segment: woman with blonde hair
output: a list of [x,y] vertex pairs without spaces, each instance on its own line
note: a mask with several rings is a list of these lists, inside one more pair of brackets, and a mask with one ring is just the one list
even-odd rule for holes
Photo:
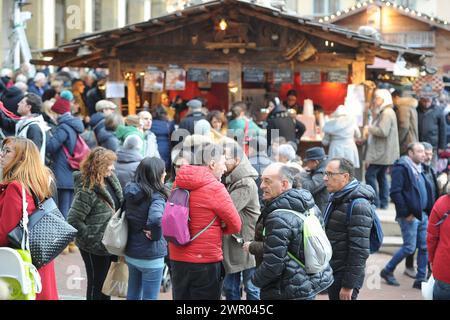
[[[15,137],[8,137],[3,141],[0,156],[0,166],[3,171],[3,177],[0,187],[0,246],[9,246],[8,235],[12,230],[18,226],[22,218],[22,188],[25,188],[27,206],[27,210],[30,216],[35,210],[37,205],[35,199],[39,204],[53,195],[51,183],[54,180],[52,172],[42,163],[39,151],[34,143],[30,139]],[[58,295],[53,261],[38,270],[41,277],[42,285],[42,292],[37,295],[37,300],[58,300]]]
[[75,240],[85,264],[88,281],[87,286],[87,300],[109,300],[110,298],[102,293],[103,284],[108,272],[111,262],[111,256],[103,245],[101,241],[107,225],[113,214],[122,206],[123,200],[123,195],[119,180],[113,172],[117,157],[115,153],[102,147],[97,147],[92,150],[87,157],[81,164],[79,171],[74,172],[74,181],[75,193],[74,200],[70,209],[67,221],[79,231]]

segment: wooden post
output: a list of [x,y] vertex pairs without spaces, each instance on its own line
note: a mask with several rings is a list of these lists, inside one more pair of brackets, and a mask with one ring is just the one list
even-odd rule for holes
[[137,99],[136,80],[136,74],[135,72],[131,72],[130,71],[128,79],[127,77],[128,98],[127,96],[128,102],[128,115],[132,115],[136,114],[136,103]]
[[[241,101],[242,101],[242,65],[240,62],[234,61],[229,63],[229,89],[228,93],[229,101],[229,106],[231,106],[234,102]],[[237,92],[232,92],[234,89],[235,91],[237,87]]]
[[[119,59],[111,59],[108,61],[109,75],[108,80],[111,81],[115,82],[119,82],[124,80],[121,72],[121,64]],[[122,113],[122,108],[121,101],[120,97],[115,99],[111,99],[118,107],[120,111],[121,115]]]

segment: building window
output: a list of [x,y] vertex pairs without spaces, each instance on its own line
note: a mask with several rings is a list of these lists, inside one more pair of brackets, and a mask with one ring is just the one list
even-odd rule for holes
[[398,5],[403,5],[401,6],[407,7],[412,9],[416,9],[417,1],[418,0],[398,0],[396,1]]
[[338,0],[314,0],[314,8],[313,6],[314,11],[314,15],[327,15],[336,12],[340,9],[340,1]]

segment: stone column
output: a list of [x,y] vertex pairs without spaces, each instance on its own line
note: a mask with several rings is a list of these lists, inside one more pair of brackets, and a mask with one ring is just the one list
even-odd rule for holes
[[55,0],[37,0],[30,2],[30,5],[26,6],[24,10],[32,12],[32,19],[27,22],[26,32],[31,50],[36,49],[49,49],[55,47]]
[[149,0],[128,0],[128,11],[127,24],[132,24],[141,22],[149,20],[151,17],[151,1]]
[[126,0],[109,0],[107,1],[102,1],[101,6],[101,29],[104,30],[113,29],[125,26],[126,24]]
[[89,33],[93,32],[93,0],[66,0],[66,4],[65,13],[66,17],[65,22],[66,34],[66,42],[68,42],[84,33]]

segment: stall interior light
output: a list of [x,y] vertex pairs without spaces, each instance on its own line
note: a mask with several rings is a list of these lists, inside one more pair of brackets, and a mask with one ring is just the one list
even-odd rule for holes
[[220,30],[225,31],[227,29],[228,25],[228,24],[225,19],[222,18],[219,24],[219,26]]

